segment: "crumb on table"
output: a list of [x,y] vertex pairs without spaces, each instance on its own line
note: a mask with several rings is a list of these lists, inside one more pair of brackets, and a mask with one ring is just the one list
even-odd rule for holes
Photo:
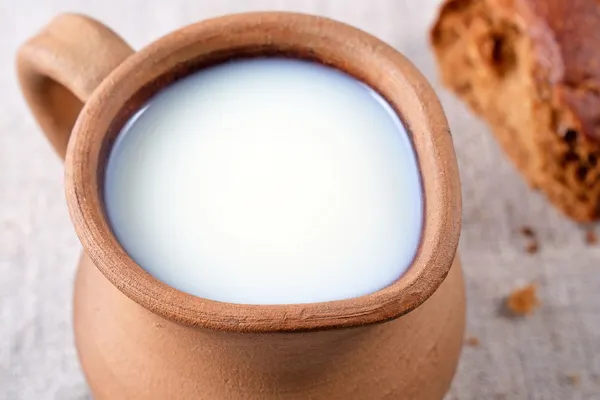
[[525,249],[528,254],[534,254],[538,252],[539,250],[539,245],[537,241],[532,241],[528,243]]
[[477,337],[473,336],[466,338],[466,344],[471,347],[477,347],[480,345],[480,341]]
[[596,244],[598,240],[596,235],[593,229],[589,229],[586,231],[585,240],[588,245],[592,245]]
[[536,286],[534,284],[530,284],[522,288],[517,289],[510,293],[506,300],[505,306],[513,315],[520,316],[524,316],[532,314],[535,309],[541,304],[537,296]]
[[531,227],[527,226],[523,226],[521,229],[521,232],[525,237],[532,238],[536,236],[535,232]]
[[539,250],[539,243],[537,239],[537,235],[535,231],[530,226],[522,226],[520,231],[523,236],[528,240],[527,244],[525,247],[525,251],[529,254],[536,254]]
[[573,386],[577,386],[580,384],[581,380],[581,379],[580,375],[571,373],[570,374],[566,374],[566,379],[569,384]]

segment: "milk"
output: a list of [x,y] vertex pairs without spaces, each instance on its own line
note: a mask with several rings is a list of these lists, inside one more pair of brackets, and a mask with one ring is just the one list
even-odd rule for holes
[[342,72],[314,63],[290,59],[266,58],[231,62],[204,69],[163,89],[132,117],[120,133],[110,155],[106,169],[104,195],[107,218],[123,249],[146,271],[166,284],[195,296],[225,302],[249,304],[291,304],[347,299],[375,292],[395,282],[410,266],[420,241],[423,217],[422,190],[415,154],[404,126],[387,102],[372,89]]

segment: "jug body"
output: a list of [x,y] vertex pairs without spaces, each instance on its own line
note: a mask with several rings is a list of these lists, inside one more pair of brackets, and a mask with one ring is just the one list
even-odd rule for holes
[[418,308],[404,316],[383,323],[353,328],[308,332],[272,333],[251,333],[221,332],[180,325],[164,319],[133,302],[112,285],[84,254],[81,260],[76,280],[75,297],[75,334],[78,354],[88,382],[96,400],[127,399],[153,400],[172,399],[233,399],[355,400],[397,399],[440,400],[448,390],[456,369],[462,344],[465,319],[465,303],[462,271],[457,258],[447,278],[433,295]]

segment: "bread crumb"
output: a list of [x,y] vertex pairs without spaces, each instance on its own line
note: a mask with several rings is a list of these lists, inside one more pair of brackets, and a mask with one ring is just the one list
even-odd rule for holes
[[480,341],[477,337],[473,336],[466,338],[466,344],[471,347],[477,347],[480,345]]
[[581,377],[577,374],[567,374],[566,377],[566,379],[569,384],[573,386],[577,386],[579,385],[581,381]]
[[534,254],[538,252],[539,250],[539,245],[537,241],[532,241],[528,243],[525,249],[528,254]]
[[532,238],[536,236],[535,232],[531,227],[527,226],[523,226],[521,229],[521,232],[525,237]]
[[513,315],[518,316],[524,316],[532,314],[535,309],[540,305],[535,285],[531,284],[521,288],[514,290],[507,298],[505,302],[506,309]]
[[536,238],[536,232],[529,226],[522,226],[520,231],[522,235],[528,239],[528,242],[524,250],[529,254],[536,254],[539,250],[539,244]]
[[590,229],[589,228],[586,232],[585,241],[586,239],[586,244],[591,246],[596,244],[598,240],[594,230]]

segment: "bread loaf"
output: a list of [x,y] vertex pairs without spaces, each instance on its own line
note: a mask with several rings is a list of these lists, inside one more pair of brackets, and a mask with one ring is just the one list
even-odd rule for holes
[[573,219],[582,222],[600,218],[600,2],[596,0],[446,0],[441,7],[437,20],[431,30],[431,42],[437,58],[443,82],[488,123],[502,148],[530,185],[543,191],[552,203]]

